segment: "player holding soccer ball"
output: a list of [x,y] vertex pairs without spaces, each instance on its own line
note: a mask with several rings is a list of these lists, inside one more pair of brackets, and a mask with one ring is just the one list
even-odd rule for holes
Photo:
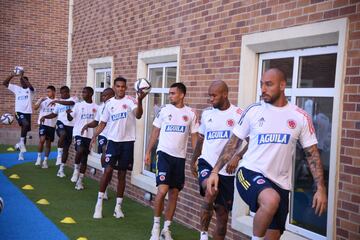
[[[55,92],[56,90],[54,86],[50,85],[46,88],[47,92],[47,97],[42,97],[36,102],[34,106],[34,110],[39,109],[39,116],[38,120],[39,128],[39,137],[38,154],[37,159],[35,165],[38,166],[42,165],[42,168],[48,168],[48,159],[50,152],[51,148],[51,144],[54,140],[55,132],[56,118],[50,119],[46,119],[42,125],[40,122],[41,117],[47,115],[53,111],[54,107],[49,105],[55,98]],[[45,161],[41,162],[41,157],[44,145],[45,143],[45,155],[44,160]]]
[[[33,95],[35,90],[29,81],[28,77],[24,76],[24,72],[22,68],[17,67],[16,72],[12,72],[3,82],[3,85],[7,87],[9,90],[15,94],[15,106],[16,118],[20,127],[21,127],[21,131],[20,142],[16,144],[16,148],[20,149],[18,160],[24,160],[24,154],[26,151],[26,146],[25,148],[27,134],[31,129],[32,100]],[[15,75],[20,77],[20,86],[9,83]]]
[[114,211],[114,215],[116,218],[120,218],[124,217],[121,207],[126,183],[126,174],[127,170],[132,170],[133,166],[133,156],[135,137],[136,119],[141,119],[143,112],[142,101],[147,94],[143,92],[137,93],[137,100],[132,97],[126,95],[127,85],[127,80],[122,77],[117,77],[114,81],[114,85],[115,97],[108,100],[101,116],[99,125],[91,141],[90,148],[96,141],[96,139],[107,125],[110,130],[107,134],[108,143],[107,145],[105,163],[106,163],[105,172],[100,181],[100,190],[98,194],[98,199],[95,207],[94,218],[102,218],[102,204],[105,190],[109,182],[110,177],[114,169],[118,170],[118,181],[116,205]]

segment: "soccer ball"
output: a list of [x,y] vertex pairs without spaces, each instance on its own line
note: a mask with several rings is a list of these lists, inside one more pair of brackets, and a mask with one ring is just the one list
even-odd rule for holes
[[14,120],[14,116],[12,114],[8,113],[5,113],[1,116],[0,121],[3,124],[8,125],[12,124],[12,123]]
[[24,72],[24,68],[20,66],[16,66],[14,70],[14,73],[17,75],[21,74],[21,72]]
[[140,93],[141,92],[147,93],[150,92],[151,88],[151,84],[148,80],[144,78],[141,78],[137,80],[134,85],[135,91]]

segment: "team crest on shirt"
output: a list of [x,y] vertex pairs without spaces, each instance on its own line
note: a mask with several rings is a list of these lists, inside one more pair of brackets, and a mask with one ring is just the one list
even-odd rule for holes
[[227,122],[227,126],[229,127],[233,127],[234,125],[234,120],[232,119],[228,119]]
[[129,107],[125,104],[122,105],[123,109],[127,109]]
[[295,129],[296,128],[296,124],[295,120],[290,119],[288,120],[287,121],[288,127],[291,129]]
[[94,107],[92,110],[93,113],[97,112],[97,111]]
[[183,115],[183,117],[182,117],[185,122],[187,122],[189,119],[187,115]]

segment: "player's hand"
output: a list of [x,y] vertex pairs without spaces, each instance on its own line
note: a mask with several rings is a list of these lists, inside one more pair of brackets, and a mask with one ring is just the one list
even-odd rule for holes
[[195,161],[192,165],[192,162],[190,165],[190,169],[192,173],[195,178],[198,178],[198,171],[196,162]]
[[149,92],[146,93],[142,91],[141,92],[137,92],[137,98],[139,99],[137,99],[139,102],[143,100],[146,96],[148,93]]
[[315,215],[316,213],[319,217],[320,216],[326,211],[327,207],[327,198],[326,191],[325,187],[321,187],[319,188],[318,188],[315,194],[314,194],[312,206],[315,210]]
[[228,165],[227,163],[226,171],[228,174],[232,174],[236,172],[235,171],[238,165],[238,163],[240,159],[240,157],[236,155],[229,161]]
[[81,130],[81,135],[83,135],[85,131],[89,130],[88,129],[88,125],[86,124]]
[[45,117],[41,117],[40,120],[40,124],[43,124],[45,120]]
[[210,195],[213,196],[218,190],[218,185],[219,177],[217,173],[213,172],[212,171],[207,181],[207,188],[206,188]]
[[144,160],[146,165],[150,165],[151,163],[151,155],[150,157],[151,154],[147,152],[146,151],[145,158]]

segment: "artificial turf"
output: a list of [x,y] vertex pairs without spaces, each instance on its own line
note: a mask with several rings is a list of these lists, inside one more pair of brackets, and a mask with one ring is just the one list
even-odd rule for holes
[[[88,178],[85,179],[85,189],[81,191],[74,190],[74,183],[70,182],[72,171],[70,168],[65,168],[66,178],[60,178],[56,177],[56,173],[57,169],[54,164],[54,161],[50,161],[49,169],[42,169],[34,166],[34,163],[24,163],[5,170],[4,173],[8,177],[13,174],[19,175],[21,179],[10,179],[29,199],[35,203],[41,199],[45,199],[50,202],[50,205],[42,205],[36,204],[41,211],[71,239],[77,239],[80,237],[84,237],[88,239],[128,239],[132,240],[143,239],[149,239],[153,218],[153,213],[152,209],[129,199],[125,198],[122,206],[125,217],[124,219],[116,219],[112,216],[115,203],[115,192],[109,191],[110,200],[104,200],[103,209],[103,219],[93,219],[92,216],[97,197],[98,187],[98,182]],[[198,239],[199,234],[194,230],[189,229],[179,224],[175,223],[171,226],[172,233],[174,239]],[[72,217],[76,222],[76,224],[66,224],[59,222],[66,217]],[[24,190],[20,188],[27,184],[33,186],[35,190]]]

